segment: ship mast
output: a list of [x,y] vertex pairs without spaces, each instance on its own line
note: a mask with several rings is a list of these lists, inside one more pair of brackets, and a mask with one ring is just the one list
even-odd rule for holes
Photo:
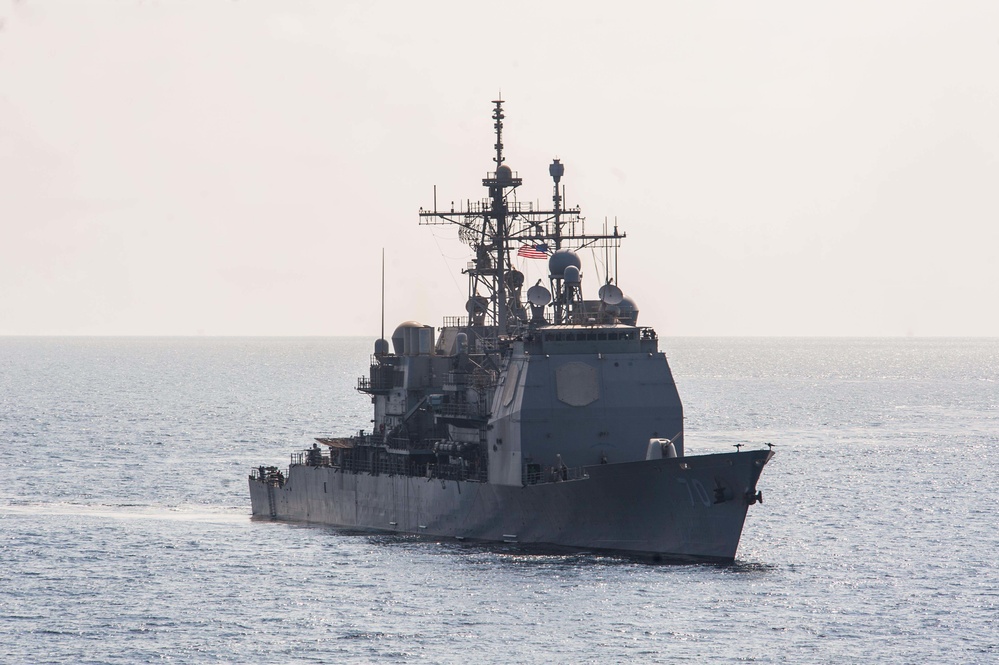
[[[496,134],[495,151],[496,171],[483,180],[483,185],[488,187],[490,203],[491,217],[495,220],[496,232],[493,241],[495,254],[496,280],[495,298],[493,304],[496,310],[496,322],[498,336],[502,337],[507,334],[508,315],[507,309],[506,278],[508,255],[508,234],[507,223],[508,213],[506,197],[506,188],[515,188],[521,184],[521,179],[513,177],[511,169],[504,164],[502,134],[504,115],[502,109],[503,99],[492,100],[495,107],[493,111],[494,126]],[[485,221],[488,226],[488,217]]]
[[[508,201],[509,194],[523,183],[505,162],[502,138],[504,116],[502,99],[495,99],[492,114],[495,133],[495,170],[481,180],[488,191],[488,198],[480,201],[471,201],[455,210],[453,202],[450,211],[438,211],[435,194],[433,210],[419,209],[420,224],[453,224],[459,226],[459,237],[475,251],[475,258],[463,272],[469,276],[469,297],[466,307],[469,317],[468,326],[493,330],[485,336],[502,338],[526,324],[508,304],[509,278],[512,268],[509,253],[518,244],[546,245],[550,250],[557,250],[566,245],[576,249],[600,243],[607,243],[616,249],[625,235],[619,233],[587,235],[582,227],[583,219],[578,208],[564,208],[560,185],[565,166],[556,158],[548,169],[554,181],[553,210],[535,210],[532,204]],[[554,310],[554,323],[563,323],[564,312],[557,304]],[[514,284],[515,295],[520,285]]]
[[555,158],[549,168],[549,172],[554,182],[554,192],[553,196],[554,214],[554,235],[553,239],[554,249],[557,250],[561,248],[561,236],[562,196],[560,193],[560,182],[561,178],[564,174],[564,165],[560,163],[559,159]]

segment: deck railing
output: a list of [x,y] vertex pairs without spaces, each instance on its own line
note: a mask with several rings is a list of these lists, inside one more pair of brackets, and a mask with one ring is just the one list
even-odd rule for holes
[[[343,473],[365,473],[375,475],[401,475],[433,479],[485,482],[487,478],[487,470],[484,464],[478,467],[463,464],[414,461],[406,456],[394,455],[380,455],[374,459],[356,458],[350,455],[339,457],[307,450],[291,454],[290,466],[318,466],[331,467]],[[276,479],[280,474],[280,484],[284,484],[284,476],[274,468],[267,479]],[[434,443],[428,440],[415,446],[407,442],[410,448],[429,448]],[[256,479],[260,475],[257,469],[253,469],[250,476]]]
[[588,479],[589,477],[585,471],[585,467],[563,467],[560,468],[556,467],[551,467],[540,469],[525,470],[523,474],[523,481],[524,485],[531,485]]
[[475,403],[447,404],[442,404],[434,407],[434,412],[444,417],[457,418],[486,418],[489,414],[489,408],[485,401]]

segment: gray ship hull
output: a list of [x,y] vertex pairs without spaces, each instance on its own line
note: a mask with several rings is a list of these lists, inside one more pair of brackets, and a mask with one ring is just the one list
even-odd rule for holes
[[517,486],[405,476],[346,472],[331,466],[292,465],[284,485],[249,479],[253,515],[257,517],[441,538],[516,543],[523,545],[618,552],[655,560],[692,560],[733,561],[749,506],[757,501],[756,482],[773,453],[764,450],[589,466],[581,479]]

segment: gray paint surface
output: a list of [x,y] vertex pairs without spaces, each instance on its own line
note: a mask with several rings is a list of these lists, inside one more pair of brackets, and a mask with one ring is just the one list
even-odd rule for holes
[[[521,487],[475,482],[345,473],[330,467],[292,466],[286,484],[280,488],[250,479],[250,490],[254,517],[271,518],[268,492],[274,493],[275,518],[389,532],[422,534],[426,536],[616,551],[666,558],[732,560],[735,555],[748,507],[744,494],[755,489],[761,469],[773,454],[767,450],[592,466],[586,469],[589,478]],[[714,489],[719,483],[729,490],[731,499],[715,504]]]

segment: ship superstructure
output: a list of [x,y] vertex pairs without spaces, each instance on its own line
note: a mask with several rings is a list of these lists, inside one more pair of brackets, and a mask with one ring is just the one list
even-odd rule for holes
[[[587,234],[578,208],[565,208],[560,184],[565,166],[556,158],[548,169],[553,181],[552,207],[543,211],[512,196],[523,181],[504,161],[502,100],[494,103],[495,169],[482,180],[489,196],[448,210],[420,210],[420,224],[453,224],[473,255],[463,272],[469,280],[465,316],[447,317],[440,328],[409,321],[398,326],[389,340],[377,339],[368,375],[359,379],[357,389],[372,398],[373,430],[346,437],[318,437],[312,449],[294,455],[287,475],[273,467],[256,468],[249,479],[253,515],[383,531],[416,533],[428,536],[617,551],[660,559],[733,559],[749,506],[763,499],[755,484],[772,450],[685,456],[682,405],[666,358],[653,328],[638,326],[638,306],[619,289],[607,270],[595,300],[583,297],[581,248],[597,248],[614,256],[625,235],[617,231]],[[511,259],[515,255],[547,259],[547,278],[528,287]]]

